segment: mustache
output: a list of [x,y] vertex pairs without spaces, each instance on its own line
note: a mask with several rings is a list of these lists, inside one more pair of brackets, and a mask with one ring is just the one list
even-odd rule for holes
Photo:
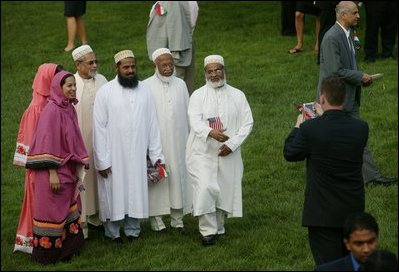
[[137,86],[139,82],[139,80],[137,76],[138,75],[132,74],[131,73],[132,77],[126,77],[119,74],[118,75],[118,81],[123,87],[128,88],[133,88],[137,87]]

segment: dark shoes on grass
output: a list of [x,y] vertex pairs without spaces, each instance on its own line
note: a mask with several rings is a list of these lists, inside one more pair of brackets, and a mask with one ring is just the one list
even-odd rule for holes
[[397,183],[398,179],[394,177],[381,177],[369,181],[365,183],[366,186],[371,185],[380,185],[389,186]]
[[208,236],[203,236],[202,239],[202,244],[203,246],[207,246],[214,245],[216,242],[216,235],[206,235]]

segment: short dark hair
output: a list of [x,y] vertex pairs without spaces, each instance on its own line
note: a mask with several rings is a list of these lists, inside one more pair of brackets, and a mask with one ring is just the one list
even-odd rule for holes
[[369,256],[368,257],[366,261],[363,265],[363,271],[398,271],[398,263],[396,255],[394,253],[387,250],[376,250]]
[[378,238],[379,229],[378,225],[375,219],[371,214],[364,212],[357,212],[349,215],[346,219],[344,224],[343,233],[344,238],[349,240],[351,232],[352,233],[358,230],[369,230],[375,232]]
[[321,86],[320,93],[325,95],[327,100],[331,105],[336,106],[341,106],[344,102],[346,94],[346,88],[344,83],[342,79],[335,75],[332,75],[322,80]]

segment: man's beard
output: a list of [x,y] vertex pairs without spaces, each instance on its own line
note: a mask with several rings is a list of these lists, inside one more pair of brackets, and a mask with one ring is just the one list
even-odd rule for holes
[[213,88],[216,89],[223,87],[226,83],[226,79],[224,78],[222,79],[221,79],[216,82],[212,82],[210,79],[206,79],[206,83],[208,86]]
[[167,83],[171,83],[169,82],[173,79],[172,78],[175,74],[175,69],[173,70],[173,74],[170,76],[164,76],[160,74],[158,67],[157,66],[155,71],[157,76],[162,82]]
[[139,82],[136,74],[132,78],[128,78],[123,76],[119,74],[118,75],[118,81],[123,87],[128,88],[135,88],[137,87]]
[[90,78],[94,78],[96,76],[97,72],[96,70],[90,70],[88,74]]

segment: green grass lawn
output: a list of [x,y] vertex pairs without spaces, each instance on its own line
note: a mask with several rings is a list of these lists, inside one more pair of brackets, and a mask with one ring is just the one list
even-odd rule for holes
[[[296,38],[280,36],[280,3],[248,1],[234,2],[208,1],[199,3],[199,15],[195,35],[197,53],[196,64],[196,88],[204,85],[203,58],[211,54],[222,54],[225,59],[228,83],[245,92],[253,112],[254,126],[252,133],[242,148],[244,164],[243,195],[244,217],[226,220],[226,235],[219,239],[216,246],[206,248],[201,245],[196,218],[189,215],[185,219],[189,232],[185,237],[172,231],[162,235],[151,232],[148,221],[143,222],[141,238],[132,244],[116,245],[106,240],[101,231],[93,230],[82,253],[68,262],[45,266],[30,262],[30,255],[12,252],[24,190],[24,169],[13,166],[12,162],[20,118],[31,100],[33,78],[39,65],[44,62],[53,62],[61,64],[70,71],[74,71],[71,54],[63,52],[67,36],[62,1],[48,2],[1,1],[1,239],[1,270],[312,270],[314,266],[307,240],[307,229],[300,226],[305,182],[305,162],[289,163],[284,160],[282,153],[285,138],[295,124],[297,113],[294,104],[314,100],[318,77],[318,66],[312,51],[314,44],[314,19],[310,16],[305,20],[304,53],[289,55],[288,50],[296,44]],[[99,71],[109,80],[114,77],[113,56],[119,50],[132,49],[138,61],[138,75],[142,80],[153,74],[153,67],[147,56],[145,37],[149,11],[154,2],[150,1],[136,2],[96,1],[88,3],[85,19],[89,41],[99,60]],[[363,89],[361,111],[362,118],[368,122],[370,129],[368,146],[381,172],[387,176],[398,176],[398,69],[396,60],[379,60],[371,65],[363,62],[364,53],[360,50],[358,58],[360,68],[369,74],[384,73],[384,78]],[[380,246],[398,253],[398,186],[388,187],[366,187],[366,209],[375,216],[380,226]],[[361,27],[358,32],[360,39],[364,40],[365,15],[361,7]],[[397,58],[397,44],[394,53]]]

